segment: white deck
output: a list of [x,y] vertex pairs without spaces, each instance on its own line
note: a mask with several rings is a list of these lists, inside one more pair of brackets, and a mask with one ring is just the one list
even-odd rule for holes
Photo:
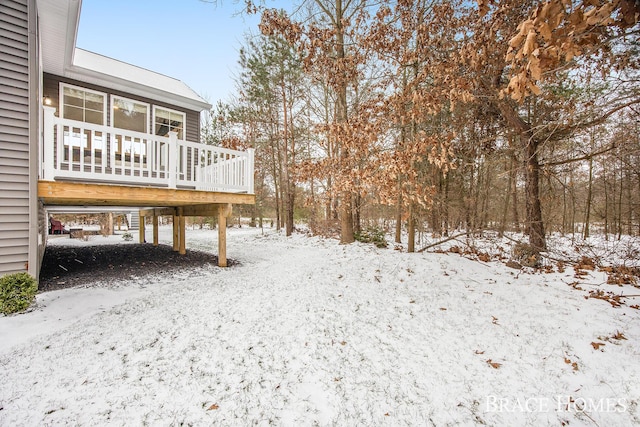
[[115,128],[110,126],[98,125],[55,117],[55,108],[44,107],[43,141],[41,179],[50,181],[59,180],[113,183],[238,193],[254,194],[254,153],[252,148],[245,152],[180,140],[173,131],[166,137]]

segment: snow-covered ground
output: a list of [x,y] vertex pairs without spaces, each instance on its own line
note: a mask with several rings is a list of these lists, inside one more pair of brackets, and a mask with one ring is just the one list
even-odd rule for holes
[[[474,261],[449,252],[413,254],[361,244],[341,246],[336,241],[299,235],[288,238],[272,231],[245,228],[228,230],[228,254],[242,264],[228,269],[210,268],[122,282],[110,287],[86,287],[39,294],[36,309],[21,315],[0,318],[0,425],[342,425],[505,425],[631,426],[640,424],[640,322],[639,297],[623,298],[625,304],[617,308],[603,299],[585,298],[593,290],[638,295],[639,288],[607,285],[604,272],[588,271],[579,279],[571,266],[561,273],[529,273],[507,268],[503,263]],[[216,231],[187,230],[187,247],[216,251]],[[170,242],[171,228],[161,228],[161,242]],[[121,241],[97,236],[93,242]],[[59,238],[54,244],[70,242]]]

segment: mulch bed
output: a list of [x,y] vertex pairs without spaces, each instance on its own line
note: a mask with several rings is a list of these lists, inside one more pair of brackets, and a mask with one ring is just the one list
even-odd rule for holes
[[[205,266],[217,266],[217,255],[189,249],[185,255],[174,252],[172,247],[165,245],[153,246],[149,244],[116,244],[75,247],[65,246],[47,246],[40,273],[39,291],[42,292],[78,286],[86,286],[96,282],[109,283],[152,275],[169,274],[180,270],[198,268]],[[236,263],[232,260],[228,260],[229,267]]]

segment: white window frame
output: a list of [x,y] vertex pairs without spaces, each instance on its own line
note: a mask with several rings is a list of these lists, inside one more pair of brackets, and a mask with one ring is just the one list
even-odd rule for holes
[[158,105],[154,105],[153,109],[152,128],[151,132],[155,135],[156,115],[157,110],[162,110],[181,115],[183,119],[182,121],[183,127],[182,138],[178,138],[184,141],[186,140],[186,128],[187,124],[186,119],[186,113],[182,111],[175,110]]
[[[63,118],[65,117],[64,112],[64,88],[68,88],[78,90],[103,96],[104,101],[103,108],[103,121],[102,125],[107,126],[107,114],[108,104],[109,98],[107,93],[90,89],[83,87],[60,82],[59,89],[59,99],[60,117]],[[94,123],[84,122],[85,123],[93,124]]]
[[[149,130],[150,122],[149,124],[150,110],[150,104],[137,100],[117,95],[112,94],[110,97],[110,103],[111,121],[110,126],[115,128],[132,131],[129,129],[127,129],[116,127],[114,121],[114,114],[115,100],[117,99],[135,103],[140,104],[145,106],[147,110],[147,119],[145,125],[145,129],[143,133],[150,134]],[[155,124],[155,117],[154,122]]]

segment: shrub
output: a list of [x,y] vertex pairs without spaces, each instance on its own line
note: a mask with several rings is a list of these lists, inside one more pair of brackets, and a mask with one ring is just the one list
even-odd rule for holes
[[541,258],[539,249],[536,249],[535,247],[525,243],[517,243],[514,247],[512,253],[514,260],[518,262],[522,265],[526,267],[538,268],[541,267]]
[[125,232],[122,236],[123,240],[128,241],[132,241],[133,239],[133,234],[129,232]]
[[0,278],[0,312],[4,314],[10,314],[22,311],[29,307],[34,300],[37,290],[37,281],[27,273],[23,272],[21,273],[15,273],[6,275]]
[[385,234],[383,230],[377,227],[368,227],[358,232],[355,233],[354,236],[356,240],[364,243],[373,243],[376,247],[381,248],[387,248],[387,243],[385,238]]

